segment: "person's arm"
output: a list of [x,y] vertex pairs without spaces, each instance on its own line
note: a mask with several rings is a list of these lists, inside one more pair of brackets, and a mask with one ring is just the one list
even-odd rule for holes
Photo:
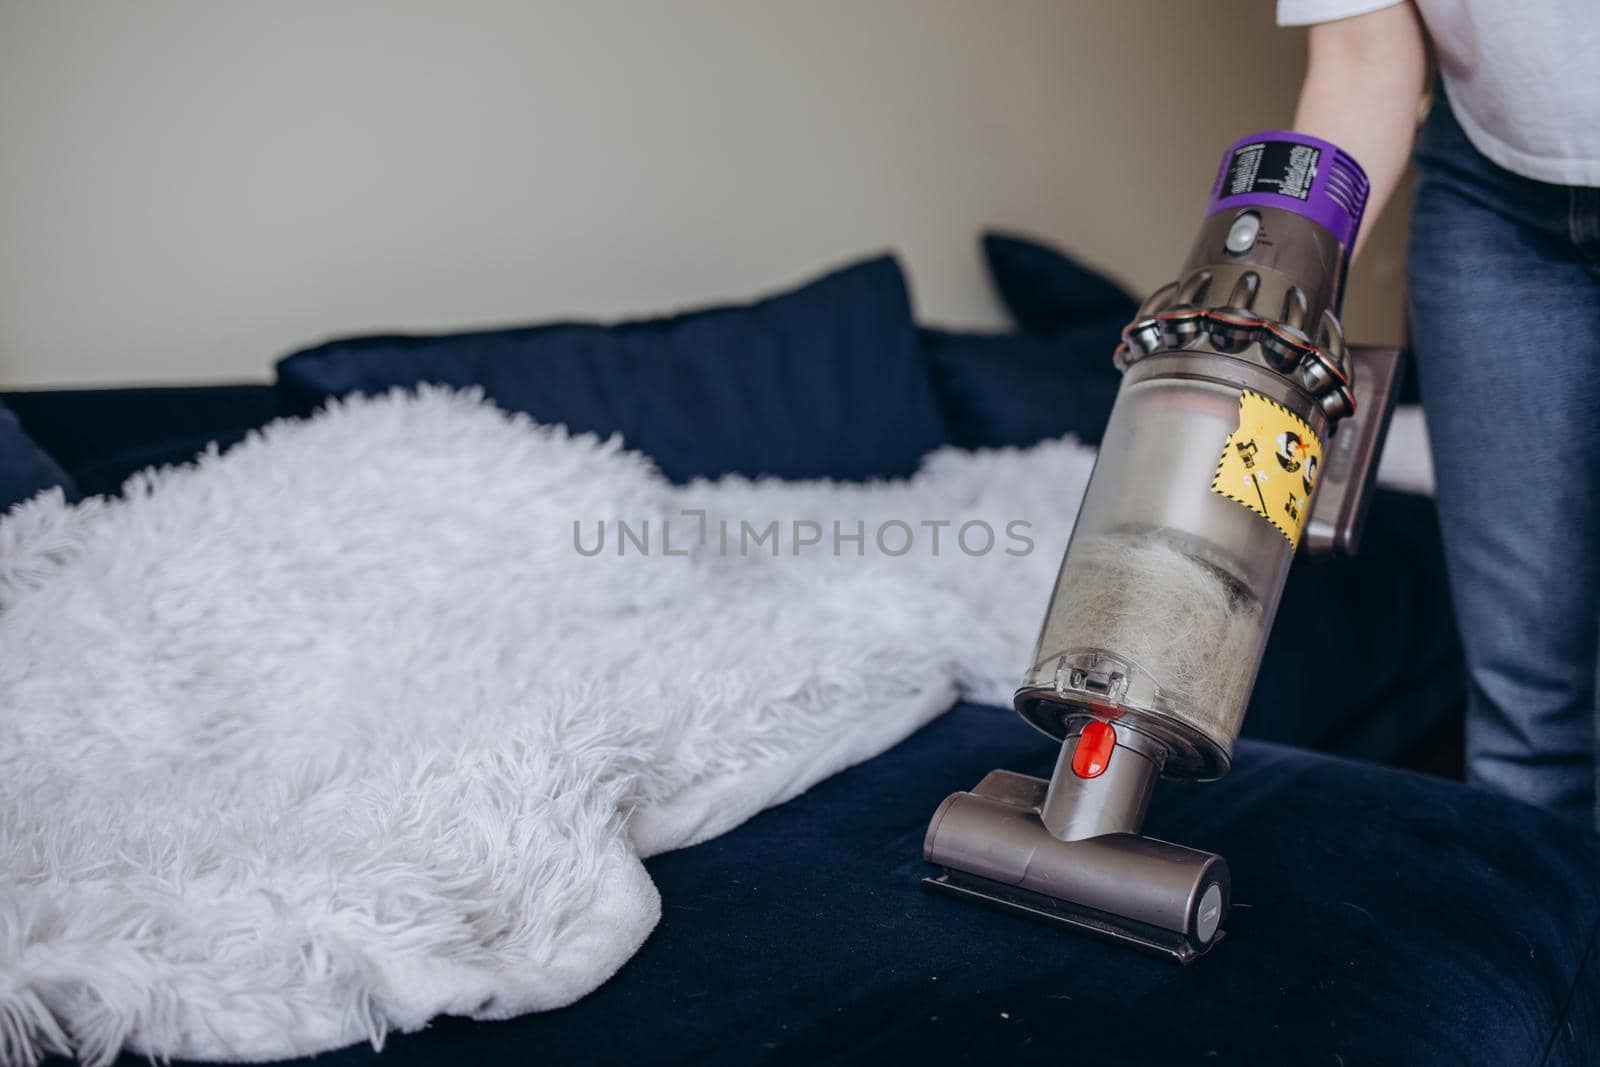
[[[1426,51],[1422,27],[1413,3],[1409,1],[1366,14],[1315,25],[1309,29],[1309,63],[1294,123],[1295,130],[1328,140],[1344,149],[1365,169],[1371,186],[1365,218],[1377,219],[1405,171],[1415,133],[1418,107],[1426,82]],[[1356,240],[1354,252],[1361,250],[1368,227],[1364,226]]]

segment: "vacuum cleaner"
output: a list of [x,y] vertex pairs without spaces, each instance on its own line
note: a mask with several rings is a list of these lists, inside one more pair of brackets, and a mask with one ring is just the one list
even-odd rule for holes
[[1197,239],[1180,276],[1151,295],[1125,330],[1113,358],[1124,375],[1029,668],[1013,701],[1020,717],[1062,744],[1049,782],[999,769],[937,808],[925,837],[924,858],[942,870],[924,883],[935,890],[1111,937],[1189,962],[1221,940],[1232,894],[1228,863],[1219,855],[1140,835],[1153,789],[1160,776],[1213,780],[1226,773],[1292,558],[1300,547],[1311,555],[1351,555],[1356,548],[1401,366],[1399,350],[1346,347],[1339,316],[1347,265],[1370,188],[1362,167],[1334,144],[1296,132],[1271,131],[1240,139],[1225,152]]

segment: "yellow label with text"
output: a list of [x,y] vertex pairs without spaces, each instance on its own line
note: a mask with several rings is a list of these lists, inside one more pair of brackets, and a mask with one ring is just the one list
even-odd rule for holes
[[1239,425],[1226,441],[1211,487],[1212,491],[1239,503],[1269,521],[1294,547],[1301,536],[1322,460],[1322,444],[1304,421],[1280,404],[1247,389],[1240,394]]

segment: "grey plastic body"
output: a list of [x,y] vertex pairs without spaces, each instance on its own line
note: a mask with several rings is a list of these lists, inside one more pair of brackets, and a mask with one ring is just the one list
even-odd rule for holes
[[[1166,773],[1201,778],[1220,777],[1228,766],[1301,530],[1281,516],[1276,523],[1212,487],[1233,434],[1243,428],[1242,396],[1258,397],[1315,446],[1325,461],[1299,501],[1308,552],[1352,549],[1393,400],[1394,358],[1351,359],[1336,316],[1345,267],[1344,251],[1322,226],[1293,213],[1260,209],[1242,213],[1255,221],[1250,245],[1237,254],[1228,248],[1235,219],[1219,214],[1207,220],[1181,277],[1147,299],[1118,354],[1126,370],[1030,665],[1014,700],[1020,715],[1048,734],[1063,739],[1079,714],[1126,722],[1169,745]],[[1279,502],[1263,499],[1260,511],[1278,515]]]
[[[924,856],[944,870],[926,881],[930,888],[1151,947],[1187,963],[1220,939],[1232,892],[1227,864],[1217,855],[1138,836],[1158,777],[1214,778],[1226,773],[1298,538],[1310,555],[1354,552],[1393,400],[1400,355],[1392,349],[1347,351],[1337,317],[1347,252],[1326,228],[1298,213],[1263,207],[1208,216],[1181,276],[1152,295],[1126,330],[1116,358],[1126,371],[1028,671],[1014,701],[1021,716],[1063,744],[1050,782],[997,770],[970,792],[952,794],[936,812],[925,840]],[[1240,447],[1247,397],[1287,414],[1297,439],[1309,435],[1325,460],[1315,481],[1306,473],[1303,524],[1273,520],[1266,498],[1258,509],[1213,489],[1229,445]],[[1073,758],[1087,723],[1110,723],[1115,742],[1102,766],[1075,768]]]
[[1226,771],[1294,549],[1277,527],[1210,487],[1226,442],[1239,423],[1242,385],[1228,379],[1227,363],[1186,356],[1181,378],[1153,358],[1130,368],[1114,407],[1017,705],[1024,717],[1055,737],[1064,736],[1074,715],[1096,715],[1134,723],[1172,747],[1171,770],[1195,777],[1216,778]]
[[1302,542],[1302,550],[1310,556],[1354,556],[1358,550],[1380,458],[1395,405],[1403,363],[1402,351],[1392,347],[1350,346],[1349,355],[1357,404],[1355,413],[1341,421],[1326,454],[1323,475]]

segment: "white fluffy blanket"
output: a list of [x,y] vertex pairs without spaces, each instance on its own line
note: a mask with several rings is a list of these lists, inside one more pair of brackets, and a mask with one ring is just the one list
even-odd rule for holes
[[[427,391],[339,405],[310,421],[275,424],[227,454],[133,480],[124,500],[68,506],[46,494],[0,521],[0,1063],[26,1063],[48,1048],[103,1062],[124,1047],[160,1056],[255,1059],[305,1054],[420,1026],[441,1012],[491,1019],[565,1005],[601,984],[641,945],[661,909],[640,857],[704,840],[895,743],[966,693],[1003,703],[1024,666],[1093,453],[1068,441],[1019,452],[935,453],[911,482],[858,486],[723,481],[675,489],[619,446],[510,418],[469,395]],[[650,521],[650,554],[618,553],[615,520]],[[971,556],[955,542],[959,525],[984,519],[997,534],[992,550]],[[781,539],[740,554],[741,520],[760,533],[775,518]],[[606,519],[606,550],[590,559],[574,548],[574,521],[588,549]],[[833,553],[832,523],[867,536]],[[1006,533],[1014,520],[1030,522],[1031,553]],[[686,508],[707,512],[704,544]]]

